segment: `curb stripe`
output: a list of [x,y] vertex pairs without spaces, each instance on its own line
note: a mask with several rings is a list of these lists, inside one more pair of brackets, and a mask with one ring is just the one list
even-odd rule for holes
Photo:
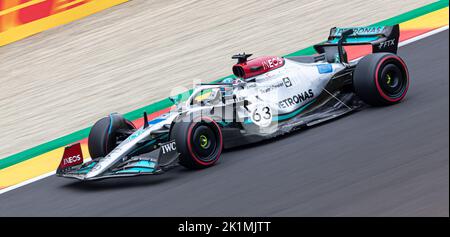
[[[58,26],[63,25],[88,16],[130,0],[97,0],[95,1],[90,1],[80,5],[72,5],[73,8],[65,10],[31,22],[13,27],[3,32],[0,32],[0,46],[6,45],[30,36]],[[32,0],[14,7],[0,11],[0,16],[13,13],[25,8],[34,6],[40,3],[44,3],[46,0]],[[67,8],[72,6],[66,5]]]

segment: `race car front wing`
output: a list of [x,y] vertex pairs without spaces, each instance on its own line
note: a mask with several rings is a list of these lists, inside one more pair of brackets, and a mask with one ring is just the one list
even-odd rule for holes
[[56,172],[57,176],[77,179],[83,181],[104,179],[109,178],[159,174],[178,165],[179,154],[176,150],[175,141],[168,141],[170,142],[161,143],[158,148],[148,153],[146,153],[123,160],[119,162],[105,172],[93,177],[89,178],[86,177],[88,173],[95,170],[97,163],[103,158],[97,158],[84,163],[80,144],[78,143],[66,147],[60,164]]

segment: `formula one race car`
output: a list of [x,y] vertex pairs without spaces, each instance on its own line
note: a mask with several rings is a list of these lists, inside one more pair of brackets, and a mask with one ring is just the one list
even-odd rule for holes
[[[57,170],[58,176],[87,180],[161,173],[179,164],[190,169],[206,168],[217,162],[224,148],[255,142],[274,137],[291,131],[323,122],[362,108],[366,105],[379,106],[391,105],[399,102],[405,97],[409,83],[408,69],[404,61],[397,54],[399,35],[399,26],[386,26],[347,28],[332,28],[327,42],[313,46],[318,54],[310,56],[284,57],[269,56],[250,59],[251,54],[239,54],[232,57],[238,61],[232,68],[234,76],[217,83],[203,84],[197,85],[187,100],[183,100],[177,97],[169,97],[176,106],[169,112],[149,122],[144,112],[144,126],[137,128],[120,114],[114,113],[96,122],[89,133],[88,146],[92,160],[84,163],[79,143],[66,148],[63,158]],[[371,45],[372,53],[359,59],[348,61],[345,46],[362,44]]]

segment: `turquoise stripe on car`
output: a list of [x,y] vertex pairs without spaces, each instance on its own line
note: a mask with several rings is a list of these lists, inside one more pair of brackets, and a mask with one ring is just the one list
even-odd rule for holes
[[[379,39],[379,37],[375,37],[377,36],[373,37],[356,37],[354,38],[350,37],[346,39],[344,43],[369,43],[371,42]],[[329,41],[329,43],[337,44],[339,40],[339,38],[332,39],[334,40]]]
[[140,161],[134,164],[134,166],[138,166],[143,167],[145,166],[150,168],[154,168],[156,164],[154,162],[145,160],[141,160],[143,161]]
[[275,121],[280,121],[288,119],[293,117],[297,115],[306,109],[310,105],[316,101],[316,99],[314,99],[312,100],[303,106],[292,112],[288,114],[282,115],[273,118],[277,120]]
[[85,174],[89,172],[95,165],[98,162],[93,162],[91,163],[87,166],[80,169],[76,171],[79,174]]
[[115,172],[116,174],[125,173],[150,173],[154,171],[154,169],[152,168],[132,167],[134,168],[130,168],[128,169],[122,170]]

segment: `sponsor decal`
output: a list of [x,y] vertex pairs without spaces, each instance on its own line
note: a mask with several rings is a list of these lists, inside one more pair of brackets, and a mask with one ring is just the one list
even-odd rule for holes
[[175,141],[174,141],[167,143],[161,146],[162,153],[165,154],[176,150],[176,145]]
[[282,79],[285,86],[286,87],[291,87],[292,85],[292,83],[289,77],[286,77]]
[[281,108],[288,108],[295,105],[299,104],[314,97],[314,94],[311,88],[309,90],[302,93],[300,93],[291,97],[278,102],[278,106]]
[[366,27],[348,28],[340,28],[336,29],[335,35],[336,37],[341,36],[342,32],[346,31],[344,30],[353,29],[354,31],[355,32],[351,35],[366,35],[381,34],[385,27],[383,26],[375,26],[373,27]]
[[390,39],[392,40],[389,40],[382,42],[378,45],[378,48],[381,49],[388,47],[394,46],[395,44],[395,39]]
[[331,73],[333,70],[332,65],[328,64],[319,64],[321,65],[317,65],[318,70],[320,74],[322,74]]
[[283,60],[279,57],[273,57],[273,58],[266,60],[268,61],[263,61],[262,63],[264,70],[266,70],[278,67],[282,65],[283,64]]
[[63,159],[63,165],[67,165],[71,166],[71,165],[80,161],[81,161],[81,155],[75,155],[77,156],[73,156],[66,158]]
[[261,89],[260,90],[261,93],[267,93],[273,90],[274,89],[279,88],[284,86],[284,83],[282,82],[278,82],[278,83],[270,85],[265,88]]
[[282,78],[282,81],[276,83],[268,86],[264,88],[259,90],[262,93],[267,93],[273,90],[274,89],[279,88],[284,86],[287,87],[291,87],[292,85],[292,83],[289,77],[286,77]]
[[245,85],[245,89],[253,88],[257,87],[257,84],[255,83],[248,83]]
[[77,143],[72,145],[65,148],[63,156],[58,168],[59,169],[63,169],[77,165],[82,164],[83,162],[83,157],[80,143]]

